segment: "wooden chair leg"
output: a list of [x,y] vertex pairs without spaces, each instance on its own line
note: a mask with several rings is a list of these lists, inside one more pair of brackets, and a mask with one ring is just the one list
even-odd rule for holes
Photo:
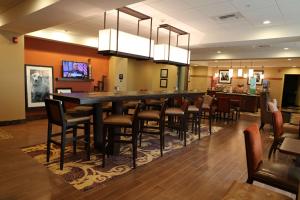
[[84,124],[85,128],[84,126],[85,138],[85,147],[87,154],[87,160],[90,160],[90,124],[89,122]]
[[66,135],[66,127],[62,127],[61,141],[61,145],[60,160],[60,170],[63,170],[64,160],[65,145]]
[[135,169],[136,168],[136,164],[137,152],[137,140],[136,136],[133,136],[132,143],[132,151],[133,157],[132,155],[133,159],[133,168]]
[[102,166],[104,169],[105,165],[105,161],[106,149],[106,140],[107,132],[108,130],[106,126],[104,126],[103,131],[103,136],[102,141],[103,139],[102,148]]
[[212,130],[211,125],[212,127],[212,122],[211,115],[209,115],[209,130],[210,136],[212,134]]
[[50,156],[51,141],[52,129],[52,125],[49,121],[48,123],[48,127],[47,142],[47,154],[46,161],[49,162]]
[[73,154],[76,154],[77,140],[77,129],[75,126],[73,129]]
[[160,128],[160,150],[161,156],[163,156],[164,142],[164,140],[163,142],[164,138],[162,128]]

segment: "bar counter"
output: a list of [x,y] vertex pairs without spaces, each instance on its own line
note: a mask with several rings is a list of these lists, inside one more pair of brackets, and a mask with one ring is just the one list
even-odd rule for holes
[[234,100],[240,100],[241,104],[241,108],[240,108],[242,112],[250,112],[254,113],[258,111],[259,104],[259,100],[260,96],[259,95],[255,95],[243,93],[232,93],[222,92],[212,91],[208,91],[208,94],[213,95],[213,94],[217,97],[215,98],[222,97],[227,97]]

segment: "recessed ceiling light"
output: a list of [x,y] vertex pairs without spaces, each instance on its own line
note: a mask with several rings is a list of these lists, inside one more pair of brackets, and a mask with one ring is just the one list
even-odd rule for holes
[[285,47],[284,50],[289,50],[289,48]]
[[291,61],[293,59],[289,58],[288,61]]
[[219,50],[219,51],[216,52],[219,54],[223,53]]
[[266,25],[271,23],[271,21],[270,20],[267,20],[263,21],[263,25],[264,23]]

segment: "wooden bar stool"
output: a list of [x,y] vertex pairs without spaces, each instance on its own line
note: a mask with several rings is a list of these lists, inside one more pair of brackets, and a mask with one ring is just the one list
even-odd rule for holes
[[[165,114],[166,106],[167,106],[166,102],[163,102],[161,106],[160,105],[161,109],[160,111],[156,110],[145,110],[138,113],[138,119],[140,122],[140,128],[139,132],[140,140],[140,145],[141,147],[142,135],[143,133],[160,135],[159,136],[160,138],[160,150],[161,156],[163,156],[164,142],[164,136],[165,118]],[[153,125],[149,126],[148,125],[148,121],[157,122],[158,126]],[[145,127],[145,123],[146,121],[147,125]]]
[[188,115],[192,114],[192,131],[196,133],[198,133],[199,140],[200,140],[201,126],[201,115],[202,109],[203,99],[202,97],[198,97],[194,102],[193,105],[189,105],[188,108]]
[[[53,143],[60,146],[61,150],[60,161],[60,169],[63,170],[64,160],[64,156],[66,140],[67,140],[66,135],[69,132],[66,130],[72,129],[73,135],[72,139],[73,143],[73,149],[74,155],[76,152],[76,146],[78,137],[77,132],[78,125],[83,124],[84,126],[84,138],[85,148],[87,152],[87,159],[90,160],[90,117],[86,116],[82,117],[75,117],[65,114],[63,109],[63,105],[61,101],[52,99],[45,99],[45,103],[48,119],[48,125],[47,148],[47,162],[49,162],[50,154],[50,149],[51,143]],[[61,127],[61,132],[57,133],[52,133],[52,128],[53,124],[57,125]],[[53,139],[52,138],[56,136],[61,136],[60,142]]]
[[[103,120],[103,139],[104,143],[106,143],[106,136],[108,136],[108,148],[109,152],[107,153],[111,153],[113,148],[114,143],[120,143],[131,144],[132,146],[132,152],[133,168],[136,168],[137,148],[137,139],[138,135],[139,127],[137,116],[139,112],[140,108],[140,104],[137,104],[133,115],[112,114]],[[113,128],[123,128],[123,130],[130,128],[132,129],[131,133],[125,132],[126,131],[119,133],[112,132]],[[102,166],[104,167],[105,165],[105,155],[104,153]],[[103,148],[103,152],[106,152],[106,144]],[[124,139],[126,138],[131,138],[129,139]]]
[[235,112],[235,118],[236,120],[240,118],[240,117],[241,101],[238,99],[230,99],[230,108],[234,110]]
[[167,116],[169,116],[175,118],[174,123],[173,123],[171,128],[172,128],[176,129],[179,135],[179,138],[184,140],[184,146],[186,146],[186,137],[187,125],[187,121],[188,115],[187,117],[188,111],[187,113],[189,103],[186,101],[184,101],[181,106],[180,108],[176,107],[170,107],[166,109],[165,114]]

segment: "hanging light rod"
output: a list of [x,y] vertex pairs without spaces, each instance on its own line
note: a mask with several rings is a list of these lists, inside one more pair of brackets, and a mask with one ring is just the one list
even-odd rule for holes
[[[186,66],[190,64],[190,33],[188,33],[184,31],[172,26],[168,24],[163,24],[158,27],[157,28],[157,44],[154,45],[154,62],[158,63],[171,64],[179,66]],[[168,44],[160,44],[159,41],[159,31],[161,28],[165,29],[169,31]],[[178,42],[179,36],[184,36],[182,35],[187,35],[188,37],[187,45],[186,49],[178,47]],[[171,32],[177,33],[177,35],[176,46],[171,45]]]
[[142,13],[139,12],[127,7],[123,7],[116,10],[120,10],[119,11],[132,16],[141,19],[139,20],[144,20],[151,19],[151,17]]
[[162,24],[158,27],[160,28],[164,28],[168,30],[176,33],[180,35],[185,35],[190,34],[182,30],[168,24]]
[[[144,14],[127,7],[117,8],[117,29],[110,28],[106,28],[106,11],[104,14],[104,29],[99,31],[98,49],[98,53],[103,55],[110,56],[115,56],[140,59],[148,60],[153,58],[153,50],[154,42],[152,39],[152,18]],[[138,18],[137,35],[130,34],[119,30],[120,19],[119,12],[123,12],[124,13],[132,16]],[[150,20],[149,34],[149,38],[139,36],[139,23],[144,20]]]

